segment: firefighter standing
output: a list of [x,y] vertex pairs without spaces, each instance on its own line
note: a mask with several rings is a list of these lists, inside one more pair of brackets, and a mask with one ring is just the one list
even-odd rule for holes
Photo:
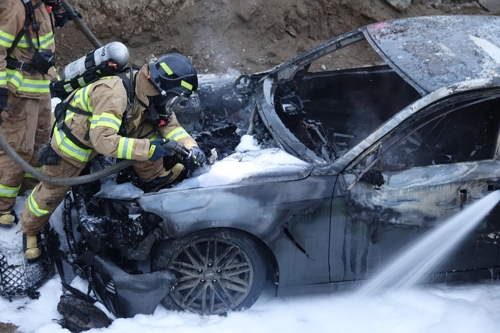
[[[57,76],[54,67],[54,25],[61,28],[72,18],[61,9],[59,1],[33,0],[29,1],[15,0],[0,0],[0,101],[1,123],[0,130],[7,141],[21,157],[35,167],[38,147],[47,141],[50,132],[51,106],[51,97],[49,87],[49,82]],[[10,227],[18,221],[13,208],[15,201],[26,173],[0,148],[0,226]]]
[[[164,169],[163,157],[171,156],[172,152],[162,147],[165,138],[179,142],[186,148],[191,150],[190,161],[199,165],[204,163],[206,158],[194,139],[181,127],[172,111],[182,98],[188,97],[197,89],[198,81],[195,69],[187,58],[179,54],[168,54],[155,61],[147,63],[139,70],[130,71],[127,77],[119,76],[108,76],[75,91],[55,109],[56,125],[50,146],[61,158],[58,165],[45,165],[43,171],[48,177],[65,178],[78,176],[88,162],[98,154],[123,159],[140,161],[134,165],[135,171],[144,183],[143,190],[154,191],[171,183],[186,170],[183,164],[177,162],[171,170]],[[70,186],[55,186],[41,182],[26,199],[21,218],[22,229],[24,233],[24,254],[27,259],[36,259],[42,254],[38,246],[37,236],[64,197]]]

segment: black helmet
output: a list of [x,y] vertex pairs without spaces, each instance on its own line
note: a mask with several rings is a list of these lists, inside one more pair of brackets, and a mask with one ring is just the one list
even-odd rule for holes
[[198,84],[198,80],[196,71],[193,65],[185,56],[176,53],[172,53],[161,56],[157,61],[151,62],[149,64],[150,75],[149,80],[158,91],[164,96],[170,92],[187,97],[197,90]]

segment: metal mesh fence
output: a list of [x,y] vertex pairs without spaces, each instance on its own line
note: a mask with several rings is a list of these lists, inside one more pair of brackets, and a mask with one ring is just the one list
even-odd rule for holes
[[[15,263],[10,263],[6,255],[0,253],[0,295],[7,298],[22,296],[28,296],[33,298],[37,297],[36,289],[42,285],[53,276],[55,272],[53,259],[48,255],[47,251],[43,251],[42,257],[33,262],[28,262],[23,258],[20,260],[15,260]],[[24,254],[20,253],[21,257]]]

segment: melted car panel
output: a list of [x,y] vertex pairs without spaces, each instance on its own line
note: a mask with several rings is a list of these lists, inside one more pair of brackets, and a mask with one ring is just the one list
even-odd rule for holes
[[419,91],[423,95],[447,85],[467,80],[500,76],[500,36],[497,29],[500,24],[500,16],[431,16],[382,22],[371,25],[366,28],[368,39],[386,62]]

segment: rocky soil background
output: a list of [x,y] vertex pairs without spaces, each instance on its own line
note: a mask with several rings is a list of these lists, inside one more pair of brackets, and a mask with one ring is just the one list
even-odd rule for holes
[[[132,64],[141,65],[153,55],[159,56],[165,53],[176,52],[186,55],[192,60],[199,74],[208,73],[224,73],[230,68],[243,73],[252,73],[268,69],[308,49],[336,36],[370,23],[397,18],[425,15],[443,15],[466,14],[495,15],[500,14],[499,0],[209,0],[69,0],[70,4],[83,14],[83,20],[102,45],[114,41],[120,41],[129,48]],[[83,56],[94,48],[73,22],[56,31],[57,64],[59,68]],[[373,62],[372,55],[361,50],[355,59],[346,57],[340,67],[346,67]]]

